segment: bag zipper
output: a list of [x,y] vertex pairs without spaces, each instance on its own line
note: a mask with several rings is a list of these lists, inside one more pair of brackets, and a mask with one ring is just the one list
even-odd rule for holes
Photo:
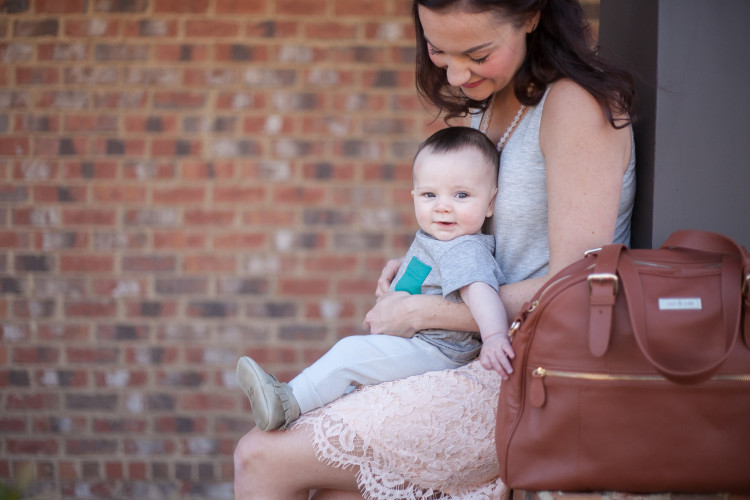
[[665,264],[650,262],[651,261],[636,260],[632,260],[633,263],[638,265],[642,265],[648,267],[653,267],[665,269],[673,269],[673,266]]
[[[547,292],[558,284],[576,275],[574,274],[567,274],[546,285],[544,288],[539,291],[537,296],[528,306],[526,310],[522,311],[522,316],[511,324],[509,328],[509,338],[512,342],[515,335],[522,325],[528,314],[534,311],[539,305],[542,299]],[[592,265],[585,269],[589,269],[593,267],[593,263]]]
[[[528,307],[523,313],[523,319],[537,308],[548,291],[554,288],[560,283],[576,275],[576,273],[572,273],[561,277],[552,282],[548,283],[544,288],[540,290],[538,296],[530,303]],[[642,260],[633,260],[634,264],[650,267],[666,269],[673,269],[672,265],[651,262]],[[520,327],[523,321],[517,320],[511,325],[509,334],[511,341],[514,335]],[[586,256],[593,254],[601,250],[601,247],[587,252]],[[594,263],[583,269],[584,271],[594,268]],[[745,286],[750,282],[750,275],[747,276]],[[720,267],[722,263],[714,264]]]
[[624,380],[631,381],[666,381],[665,377],[658,375],[621,375],[605,374],[593,372],[579,372],[548,369],[539,367],[532,371],[532,377],[543,378],[548,376],[553,377],[572,379],[577,379],[595,381],[620,381]]
[[[624,374],[620,375],[591,372],[580,372],[550,369],[546,369],[541,366],[532,371],[532,376],[544,378],[546,376],[573,379],[579,379],[597,381],[667,381],[666,378],[660,375],[634,375]],[[738,374],[736,375],[715,375],[709,380],[716,381],[737,381],[750,382],[750,374]]]
[[[549,290],[553,288],[561,282],[566,280],[577,274],[577,273],[562,276],[554,281],[549,283],[542,289],[537,297],[530,305],[526,312],[531,312],[537,307],[544,296]],[[673,266],[667,264],[657,263],[649,261],[639,260],[633,260],[634,264],[650,267],[666,269],[673,269]],[[584,271],[594,268],[594,263],[581,270]],[[717,263],[707,267],[720,267],[722,263]],[[596,249],[597,251],[601,249]]]
[[[546,388],[543,380],[547,377],[600,382],[632,381],[641,382],[669,382],[666,378],[660,375],[613,374],[608,374],[592,372],[584,372],[550,369],[546,369],[542,367],[538,367],[532,371],[532,377],[530,391],[530,399],[532,406],[538,407],[542,407],[546,400]],[[709,381],[719,381],[750,382],[750,374],[738,374],[736,375],[715,375]]]
[[[565,275],[550,283],[540,292],[536,300],[533,301],[530,308],[528,309],[528,313],[534,310],[547,292],[558,284],[574,276],[574,274]],[[593,265],[586,268],[589,269],[593,267]]]

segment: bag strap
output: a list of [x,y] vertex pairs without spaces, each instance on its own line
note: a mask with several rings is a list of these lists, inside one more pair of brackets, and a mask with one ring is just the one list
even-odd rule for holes
[[747,253],[744,248],[737,243],[732,239],[724,235],[705,231],[691,230],[680,230],[672,233],[662,245],[661,248],[679,248],[696,250],[717,253],[734,254],[746,257]]
[[619,289],[619,279],[616,273],[620,256],[625,247],[621,244],[606,245],[598,250],[593,272],[587,277],[589,292],[590,313],[589,318],[589,347],[592,354],[597,357],[603,356],[607,351],[611,335],[613,309]]
[[709,252],[739,255],[743,262],[741,292],[744,299],[744,322],[742,328],[745,345],[750,349],[750,253],[731,238],[721,234],[704,231],[692,230],[679,230],[671,234],[660,248],[675,248],[690,249]]
[[684,384],[689,384],[704,381],[713,375],[729,357],[739,337],[739,329],[741,301],[737,291],[737,284],[736,280],[741,271],[740,260],[734,255],[725,255],[722,260],[721,288],[726,339],[724,352],[716,358],[693,370],[681,371],[672,369],[664,362],[656,359],[648,349],[646,316],[642,299],[643,293],[638,273],[629,255],[623,254],[620,259],[618,270],[622,281],[634,335],[639,348],[648,361],[664,376],[671,381]]

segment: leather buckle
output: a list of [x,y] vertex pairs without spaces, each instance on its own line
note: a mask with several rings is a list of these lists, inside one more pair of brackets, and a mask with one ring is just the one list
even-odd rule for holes
[[592,292],[592,282],[599,282],[612,281],[614,289],[613,295],[617,295],[619,291],[619,279],[616,274],[608,273],[593,273],[587,276],[587,281],[590,295]]

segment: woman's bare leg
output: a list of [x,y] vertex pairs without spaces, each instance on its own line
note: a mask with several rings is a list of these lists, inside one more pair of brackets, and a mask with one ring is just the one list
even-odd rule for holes
[[317,490],[311,495],[310,500],[363,500],[363,498],[359,492],[351,492],[328,490]]
[[271,432],[264,432],[254,429],[241,438],[236,448],[234,456],[235,473],[234,482],[236,500],[308,500],[309,491],[318,488],[332,491],[321,491],[320,494],[355,494],[355,496],[343,496],[315,497],[332,500],[346,500],[359,498],[354,469],[347,470],[328,466],[318,461],[315,455],[311,436],[305,427],[290,430]]

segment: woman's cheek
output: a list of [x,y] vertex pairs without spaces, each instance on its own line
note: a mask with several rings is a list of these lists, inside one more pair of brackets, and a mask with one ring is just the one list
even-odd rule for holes
[[429,53],[429,57],[433,64],[440,68],[444,68],[444,63],[443,65],[442,60],[443,58],[439,55],[437,55]]

